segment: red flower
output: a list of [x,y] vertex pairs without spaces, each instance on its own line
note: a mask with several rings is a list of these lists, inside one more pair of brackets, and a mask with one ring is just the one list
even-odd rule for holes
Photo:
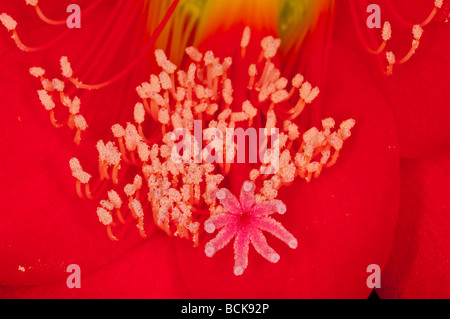
[[[448,283],[448,243],[445,195],[445,182],[449,133],[445,126],[448,118],[448,55],[448,29],[441,11],[425,29],[417,52],[407,63],[394,67],[392,77],[384,76],[376,57],[369,55],[358,40],[356,30],[362,30],[363,38],[372,36],[365,28],[366,7],[356,8],[358,21],[352,21],[348,2],[318,1],[315,7],[290,7],[290,3],[267,2],[264,6],[248,1],[248,7],[237,6],[238,1],[209,2],[202,8],[182,0],[152,50],[144,51],[158,23],[170,5],[151,1],[119,1],[115,4],[100,2],[82,14],[82,29],[66,30],[65,26],[43,27],[32,7],[7,0],[2,9],[18,21],[17,32],[24,44],[56,42],[51,48],[32,53],[19,51],[4,29],[0,34],[0,46],[2,71],[0,120],[2,159],[0,195],[4,206],[0,228],[0,296],[5,297],[111,297],[227,298],[367,297],[371,290],[366,285],[367,265],[377,264],[383,267],[381,295],[388,297],[446,297],[446,290],[436,290],[439,282]],[[232,275],[233,251],[228,246],[210,259],[205,255],[203,246],[194,248],[191,241],[170,237],[158,228],[146,228],[146,240],[127,223],[117,235],[120,241],[110,241],[96,215],[98,201],[77,198],[68,162],[75,155],[88,173],[97,171],[96,142],[101,139],[112,139],[111,125],[133,121],[133,107],[139,100],[134,89],[152,74],[161,72],[152,58],[154,48],[163,48],[175,64],[188,65],[182,54],[184,47],[193,44],[204,52],[211,48],[220,59],[229,56],[238,62],[241,50],[239,41],[245,24],[252,28],[252,40],[270,35],[281,38],[280,57],[276,62],[283,75],[292,77],[299,72],[322,90],[317,100],[302,113],[302,120],[297,123],[303,132],[330,116],[340,121],[353,117],[357,123],[336,164],[308,183],[301,179],[279,191],[279,198],[286,204],[287,213],[277,218],[298,240],[298,248],[293,250],[277,240],[267,240],[281,258],[275,265],[250,252],[248,269],[239,277]],[[90,127],[82,134],[80,147],[73,143],[74,131],[67,128],[54,129],[35,92],[41,88],[29,74],[29,67],[42,66],[50,78],[60,74],[58,60],[68,55],[76,76],[85,83],[99,83],[118,74],[142,55],[138,65],[116,82],[100,90],[82,91],[80,111]],[[392,9],[379,1],[392,26],[393,36],[386,48],[395,52],[408,52],[411,42],[410,29],[401,26]],[[236,98],[246,100],[248,70],[237,63],[230,74]],[[402,16],[411,21],[421,21],[423,12],[433,9],[433,3],[412,5],[410,1],[398,1]],[[237,194],[252,166],[233,164],[228,177],[230,190]],[[82,272],[81,289],[69,289],[66,285],[68,264],[79,264]],[[69,1],[38,3],[48,17],[63,17]],[[247,47],[247,57],[258,58],[259,46]],[[437,271],[430,275],[424,257]],[[212,238],[205,235],[199,241],[205,243]],[[303,22],[298,24],[300,13],[305,13]],[[262,128],[264,122],[255,121],[254,125]],[[428,283],[422,292],[414,289]],[[87,3],[80,3],[81,8],[90,8]],[[126,173],[133,178],[136,170]],[[224,9],[231,13],[223,18]]]

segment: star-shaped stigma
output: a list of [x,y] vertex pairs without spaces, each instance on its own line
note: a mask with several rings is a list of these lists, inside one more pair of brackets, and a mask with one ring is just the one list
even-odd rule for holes
[[235,237],[234,244],[234,256],[235,260],[234,273],[237,276],[242,275],[248,264],[248,255],[250,243],[254,246],[255,250],[262,256],[272,263],[277,263],[280,257],[268,244],[262,231],[268,232],[286,243],[290,248],[295,249],[298,244],[297,239],[290,233],[277,221],[268,215],[275,213],[284,214],[286,211],[286,205],[280,200],[272,200],[257,202],[255,200],[255,184],[249,181],[245,181],[242,186],[239,200],[227,189],[223,188],[216,191],[216,196],[226,211],[215,215],[206,220],[204,225],[206,232],[212,233],[217,229],[222,229],[217,233],[216,237],[208,242],[205,247],[205,252],[208,257],[212,257],[215,253],[223,248]]

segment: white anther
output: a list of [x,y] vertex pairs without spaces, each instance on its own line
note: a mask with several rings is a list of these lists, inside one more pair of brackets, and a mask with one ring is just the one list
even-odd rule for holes
[[111,128],[112,131],[114,136],[117,138],[123,137],[125,134],[125,129],[119,124],[114,124]]
[[38,4],[38,0],[26,0],[26,4],[28,5],[35,6]]
[[79,114],[74,117],[74,123],[76,128],[82,131],[86,130],[88,126],[86,121],[85,118],[81,115]]
[[392,35],[392,31],[390,23],[387,21],[386,21],[383,26],[382,33],[382,37],[384,41],[388,41],[391,37]]
[[60,62],[62,74],[64,77],[68,78],[72,77],[73,73],[71,66],[68,60],[67,56],[62,56],[60,60]]
[[250,39],[251,31],[249,27],[248,26],[244,29],[241,41],[241,46],[242,48],[246,48],[248,46]]
[[102,207],[98,207],[97,210],[97,215],[99,219],[99,220],[103,225],[108,226],[108,225],[112,224],[113,220],[111,213]]
[[136,122],[136,123],[141,124],[144,122],[145,116],[145,110],[143,104],[139,102],[138,104],[137,102],[134,108],[134,118]]
[[108,198],[109,200],[116,209],[118,209],[121,207],[122,203],[122,201],[118,193],[113,190],[109,191],[108,192]]
[[0,20],[5,27],[10,31],[12,31],[16,29],[17,23],[12,17],[5,13],[1,13],[3,14],[0,14]]
[[29,71],[31,75],[37,78],[43,76],[45,74],[45,70],[43,68],[37,67],[31,67]]
[[395,64],[396,61],[394,53],[391,50],[390,52],[386,52],[386,57],[389,64],[391,65]]
[[200,62],[202,58],[202,54],[196,48],[191,46],[192,47],[187,47],[185,50],[186,54],[194,61],[196,62]]
[[47,111],[49,111],[55,108],[55,104],[51,96],[44,90],[38,90],[37,93],[38,91],[39,98],[44,107]]

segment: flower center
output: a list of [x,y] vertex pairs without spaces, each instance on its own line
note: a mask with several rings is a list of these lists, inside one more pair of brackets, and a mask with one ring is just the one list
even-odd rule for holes
[[[309,182],[313,176],[318,177],[323,167],[334,165],[344,140],[348,138],[355,122],[351,119],[343,122],[336,132],[330,132],[336,123],[330,118],[323,121],[323,131],[313,128],[304,133],[301,141],[297,125],[293,122],[302,112],[306,105],[312,103],[319,93],[319,89],[314,87],[298,73],[291,81],[283,77],[272,61],[280,45],[280,40],[269,36],[261,40],[261,52],[255,63],[248,62],[247,50],[251,37],[251,29],[245,27],[240,43],[239,67],[247,62],[246,100],[235,96],[231,75],[233,62],[231,56],[220,60],[211,50],[204,53],[193,47],[187,47],[186,52],[192,62],[183,70],[177,70],[177,66],[170,61],[163,50],[155,50],[156,62],[162,70],[159,74],[151,74],[148,82],[144,82],[135,89],[142,100],[134,106],[134,123],[114,124],[111,128],[115,141],[99,140],[96,145],[98,153],[98,177],[94,187],[89,187],[93,174],[84,171],[78,159],[72,158],[69,164],[76,181],[77,195],[100,201],[97,213],[100,222],[106,226],[109,237],[114,241],[113,229],[135,219],[137,228],[142,237],[146,238],[150,228],[144,224],[145,212],[150,211],[155,225],[170,235],[193,240],[194,246],[198,244],[202,223],[211,215],[220,214],[224,208],[216,202],[216,192],[221,182],[229,173],[235,158],[238,145],[234,139],[221,139],[204,132],[214,129],[225,135],[226,131],[238,126],[251,127],[260,110],[266,118],[264,129],[265,139],[257,145],[266,157],[279,156],[279,169],[271,172],[265,160],[259,170],[251,171],[249,179],[258,185],[259,193],[255,197],[257,202],[275,199],[281,186],[292,182],[297,175]],[[39,97],[45,109],[49,111],[52,123],[58,128],[53,111],[58,100],[69,109],[70,115],[66,125],[77,128],[75,143],[81,143],[81,132],[86,130],[87,124],[79,113],[80,100],[75,97],[72,101],[64,92],[65,82],[59,79],[49,80],[44,77],[44,69],[33,67],[29,72],[41,81],[43,89],[38,91]],[[103,85],[85,85],[75,77],[67,57],[62,57],[60,61],[63,79],[70,81],[78,88],[100,89]],[[213,164],[206,160],[207,156],[194,138],[196,121],[201,123],[202,136],[213,146],[214,157],[220,159]],[[271,151],[266,145],[276,137],[270,135],[280,118],[284,119],[282,133],[276,136],[281,154]],[[173,151],[176,146],[173,130],[184,129],[183,143],[189,144],[186,151],[174,157]],[[245,211],[238,221],[242,227],[246,227],[256,219]],[[130,171],[135,172],[133,181],[125,181]],[[154,133],[155,126],[160,126],[160,132]],[[267,173],[274,174],[269,180]],[[290,106],[287,111],[283,106]]]
[[[122,224],[135,223],[139,233],[144,239],[155,225],[169,235],[191,240],[197,246],[203,229],[201,225],[212,216],[221,216],[226,210],[222,203],[232,199],[219,191],[219,186],[229,173],[239,145],[233,140],[210,137],[204,131],[214,129],[224,134],[228,129],[263,126],[265,138],[258,143],[257,151],[268,157],[279,156],[279,169],[271,171],[265,163],[250,172],[249,179],[258,191],[247,183],[243,190],[251,195],[253,203],[241,213],[239,209],[229,214],[233,220],[226,236],[232,236],[239,230],[253,228],[252,243],[269,261],[276,262],[280,257],[267,247],[260,230],[270,231],[292,247],[297,245],[294,237],[266,215],[275,212],[284,213],[286,208],[275,200],[281,187],[292,183],[297,176],[307,181],[319,176],[323,167],[331,166],[336,162],[343,143],[349,136],[355,121],[351,119],[344,121],[336,131],[332,132],[335,122],[330,117],[322,122],[323,129],[312,128],[301,135],[295,121],[307,105],[311,104],[319,94],[319,90],[297,73],[291,81],[284,77],[274,62],[281,43],[280,39],[268,36],[260,40],[260,55],[253,57],[253,47],[249,47],[252,32],[247,26],[243,31],[238,52],[234,57],[219,58],[213,51],[200,52],[197,48],[189,47],[184,50],[190,60],[184,69],[179,70],[167,57],[164,50],[155,50],[156,61],[161,70],[136,88],[140,101],[134,105],[134,122],[114,124],[111,128],[113,139],[109,141],[99,140],[96,145],[98,153],[98,173],[85,171],[78,158],[71,158],[69,165],[76,182],[76,191],[79,197],[97,201],[98,205],[96,212],[100,222],[104,225],[111,240],[119,240],[115,235]],[[88,123],[80,112],[80,98],[72,97],[75,90],[98,90],[113,83],[130,71],[151,48],[178,4],[175,0],[149,40],[146,48],[122,71],[110,79],[99,84],[85,84],[75,76],[68,58],[63,56],[60,60],[62,78],[47,79],[45,70],[39,67],[32,67],[29,73],[41,81],[42,89],[38,91],[39,99],[50,116],[51,123],[58,128],[65,126],[76,131],[74,141],[78,146],[82,141],[82,135],[89,134]],[[214,157],[220,159],[213,164],[205,160],[206,156],[193,137],[195,121],[201,121],[202,136],[213,146]],[[173,150],[176,145],[172,132],[182,128],[186,133],[183,139],[191,147],[181,156],[182,162],[173,160]],[[43,50],[28,47],[21,42],[16,31],[17,24],[9,15],[1,14],[0,20],[11,33],[18,47],[26,51]],[[280,154],[268,149],[267,144],[275,139],[271,132],[280,127],[283,132],[277,137]],[[249,240],[245,231],[238,231],[240,247],[245,250]],[[57,120],[55,110],[63,109],[69,114],[65,120]],[[220,249],[227,241],[218,236],[217,244],[208,254]],[[246,266],[245,258],[240,261],[236,272],[240,274]],[[208,233],[221,226],[210,223],[204,228]],[[237,71],[244,70],[244,77],[233,74],[233,63]],[[37,6],[37,13],[44,21],[48,21]],[[37,1],[28,1],[32,5],[37,5]],[[246,256],[243,250],[238,256]]]
[[241,227],[247,227],[251,222],[252,217],[249,212],[245,211],[244,211],[242,215],[239,218],[239,223]]

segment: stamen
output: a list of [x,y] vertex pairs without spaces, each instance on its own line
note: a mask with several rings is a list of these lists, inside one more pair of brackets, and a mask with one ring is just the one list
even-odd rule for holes
[[121,213],[120,209],[122,205],[122,201],[119,195],[114,190],[110,190],[109,192],[108,190],[108,198],[111,203],[116,210],[116,213],[117,217],[122,224],[126,223]]
[[263,52],[264,56],[267,60],[269,60],[275,56],[279,47],[281,43],[281,39],[276,39],[271,36],[270,36],[263,38],[261,42],[261,47],[263,48]]
[[251,32],[249,27],[245,27],[243,33],[240,46],[241,46],[241,57],[243,58],[245,55],[247,46],[248,46],[250,39]]
[[159,74],[159,78],[161,85],[162,89],[167,90],[173,89],[172,88],[172,82],[170,77],[168,73],[164,72],[162,72]]
[[112,211],[114,207],[111,202],[110,202],[106,200],[101,200],[100,203],[101,206],[107,210]]
[[248,73],[250,77],[249,83],[248,85],[248,89],[253,89],[253,86],[255,81],[255,77],[257,74],[257,69],[255,64],[251,64],[249,67]]
[[387,75],[391,75],[393,72],[393,67],[396,62],[395,56],[393,52],[391,51],[386,53],[386,58],[388,62],[388,64],[386,72]]
[[74,97],[74,98],[69,105],[69,112],[73,115],[77,115],[79,113],[81,104],[81,100],[77,97]]
[[155,51],[155,55],[157,63],[163,70],[169,74],[175,73],[176,67],[173,63],[168,60],[163,50],[158,49],[158,50]]
[[287,91],[285,90],[279,90],[271,95],[271,98],[272,102],[276,104],[281,103],[286,100],[288,99],[289,95]]
[[[383,26],[382,33],[382,39],[386,42],[390,39],[392,35],[392,31],[390,23],[387,21],[386,21]],[[380,52],[382,51],[381,49]]]
[[111,128],[112,131],[114,136],[117,138],[119,145],[119,149],[122,156],[122,157],[126,163],[130,163],[130,160],[128,159],[126,149],[124,144],[125,130],[120,124],[114,124]]
[[59,92],[62,92],[63,91],[65,86],[63,82],[61,80],[57,79],[53,79],[52,82],[52,84],[55,90]]
[[77,179],[76,183],[76,187],[77,193],[80,198],[83,198],[83,194],[81,190],[81,184],[85,184],[85,193],[87,198],[92,199],[92,196],[90,192],[88,183],[92,176],[88,173],[84,172],[77,158],[71,158],[69,162],[69,166],[70,166],[72,172],[72,176],[76,178]]
[[97,214],[99,218],[99,221],[106,226],[112,224],[113,220],[113,219],[109,211],[102,207],[98,207],[97,210]]
[[44,90],[38,90],[37,93],[38,91],[39,98],[42,104],[47,111],[49,111],[55,108],[55,104],[51,96]]
[[187,47],[185,50],[186,54],[194,61],[198,63],[202,61],[203,56],[196,48],[192,47]]
[[38,4],[38,0],[25,0],[27,5],[36,6]]
[[391,38],[392,34],[392,29],[390,23],[387,21],[385,21],[385,22],[382,29],[382,37],[383,41],[379,47],[377,48],[379,49],[374,50],[367,46],[366,48],[368,52],[374,55],[377,55],[384,51],[385,48],[387,43]]
[[63,125],[58,123],[55,117],[54,109],[56,105],[55,104],[52,98],[47,92],[46,90],[38,90],[39,99],[46,110],[49,111],[51,123],[55,128],[59,128],[63,126]]
[[249,176],[250,180],[254,182],[260,175],[260,171],[258,169],[254,169],[250,172]]
[[300,74],[296,74],[292,80],[292,83],[293,87],[298,88],[298,90],[301,86],[304,80],[304,77]]
[[292,141],[296,140],[299,136],[300,134],[298,128],[298,126],[290,121],[286,120],[283,124],[284,128],[284,131],[288,132],[288,138]]
[[124,192],[128,197],[132,198],[136,192],[136,188],[134,184],[127,184],[124,188]]
[[[276,126],[279,119],[275,104],[283,103],[297,105],[288,112],[290,116],[297,117],[306,105],[313,102],[319,94],[319,89],[314,87],[299,74],[295,75],[290,88],[288,79],[282,76],[281,72],[270,60],[274,58],[280,45],[280,40],[268,36],[261,41],[261,63],[257,66],[264,69],[256,84],[257,68],[255,63],[249,66],[248,100],[242,101],[242,112],[234,105],[233,76],[229,74],[232,58],[218,59],[211,50],[203,54],[193,47],[186,48],[186,54],[194,61],[186,69],[178,71],[175,79],[176,66],[169,61],[163,50],[155,50],[155,58],[162,71],[152,75],[135,89],[142,101],[134,105],[134,124],[128,122],[125,129],[119,124],[114,124],[111,129],[117,141],[104,143],[102,139],[97,143],[99,178],[96,189],[107,189],[102,180],[111,178],[114,184],[119,184],[118,175],[122,158],[128,164],[133,164],[134,179],[125,181],[119,187],[125,196],[130,214],[136,221],[140,235],[145,239],[144,218],[144,200],[148,200],[155,225],[171,236],[192,239],[194,246],[198,244],[202,223],[206,233],[218,232],[216,237],[205,245],[205,254],[210,257],[234,239],[234,275],[241,275],[248,266],[250,242],[257,252],[272,263],[276,263],[281,257],[267,244],[263,231],[270,232],[294,249],[298,246],[297,239],[272,217],[274,213],[285,214],[288,207],[277,198],[281,186],[291,184],[297,175],[308,180],[319,175],[323,167],[334,164],[345,139],[351,135],[350,131],[355,123],[351,120],[343,121],[336,132],[330,132],[335,124],[333,119],[326,119],[322,121],[323,131],[313,128],[300,137],[298,126],[288,120],[283,122],[284,132],[278,137],[281,154],[279,158],[279,170],[271,176],[261,175],[264,165],[250,171],[249,179],[243,183],[238,199],[221,184],[230,169],[237,147],[234,140],[211,139],[222,147],[216,149],[219,158],[225,159],[225,163],[197,163],[197,159],[203,160],[204,153],[194,137],[194,119],[203,117],[205,121],[200,128],[215,128],[225,133],[227,129],[235,128],[238,122],[248,121],[249,127],[256,116],[263,116],[255,103],[272,103],[266,115],[265,133]],[[81,132],[87,128],[87,124],[80,112],[80,100],[76,97],[72,100],[64,91],[64,82],[58,79],[50,80],[43,78],[45,69],[34,67],[29,73],[40,79],[44,89],[38,93],[45,108],[52,112],[55,107],[51,94],[58,94],[62,104],[69,108],[68,126],[72,122],[77,131],[76,141],[79,145]],[[108,235],[112,240],[118,240],[112,233],[111,228],[116,220],[126,223],[121,213],[122,200],[116,191],[109,189],[107,199],[100,200],[97,212],[100,221],[107,227]],[[90,174],[84,172],[78,160],[74,158],[69,162],[79,196],[92,198],[89,188]],[[176,143],[166,129],[187,128],[189,149],[183,149],[182,162],[175,161],[171,153]],[[73,77],[73,72],[67,57],[60,57],[61,75],[80,88],[94,89],[109,84],[129,68],[124,70],[111,80],[95,86],[85,85]],[[162,135],[157,142],[146,140],[142,127],[147,112],[161,127]],[[250,40],[250,29],[245,27],[241,41],[243,56]],[[291,149],[293,143],[298,141],[299,150],[295,156]],[[131,176],[123,170],[123,178]],[[297,101],[290,101],[295,92]],[[264,160],[273,154],[266,152]],[[112,173],[108,171],[112,165]]]
[[31,67],[29,71],[31,75],[32,75],[37,78],[38,78],[42,77],[45,73],[45,70],[43,68],[37,67]]
[[3,14],[0,14],[0,20],[4,26],[5,26],[8,31],[13,31],[16,29],[17,25],[17,23],[12,17],[5,13],[1,13]]
[[136,103],[134,110],[134,119],[138,126],[138,131],[140,136],[144,139],[145,139],[145,137],[142,128],[142,123],[144,122],[145,118],[145,112],[144,105],[141,103]]
[[[408,61],[414,54],[419,45],[419,40],[422,36],[423,30],[422,28],[429,24],[434,18],[437,12],[437,10],[441,8],[443,4],[443,0],[434,0],[434,7],[428,17],[422,23],[416,24],[412,24],[405,20],[401,14],[399,14],[391,2],[387,1],[386,5],[388,6],[394,15],[400,22],[408,27],[412,27],[413,36],[414,38],[409,52],[402,58],[395,61],[395,55],[391,52],[386,52],[388,63],[387,69],[385,73],[387,75],[392,75],[393,65],[396,64],[402,64]],[[378,49],[374,50],[370,49],[367,44],[359,27],[356,9],[353,3],[350,7],[353,21],[356,26],[357,34],[364,47],[371,53],[377,55],[385,51],[386,42],[391,39],[392,33],[391,25],[387,22],[384,23],[382,34],[383,42]]]
[[74,139],[74,141],[76,145],[80,145],[81,139],[81,132],[86,130],[88,126],[86,121],[82,115],[79,114],[74,117],[74,124],[77,129]]
[[62,74],[64,77],[69,79],[70,78],[73,76],[73,71],[71,67],[70,63],[67,56],[62,56],[60,60],[60,63]]
[[45,91],[50,92],[54,91],[54,89],[53,85],[51,81],[45,78],[42,78],[41,81],[42,86]]
[[423,33],[423,30],[420,25],[415,25],[414,27],[413,25],[412,32],[415,40],[419,41]]
[[106,226],[108,235],[109,238],[114,241],[115,241],[119,240],[112,234],[111,225],[113,221],[112,217],[110,212],[105,209],[101,207],[98,207],[97,210],[97,215],[98,217],[100,222]]

